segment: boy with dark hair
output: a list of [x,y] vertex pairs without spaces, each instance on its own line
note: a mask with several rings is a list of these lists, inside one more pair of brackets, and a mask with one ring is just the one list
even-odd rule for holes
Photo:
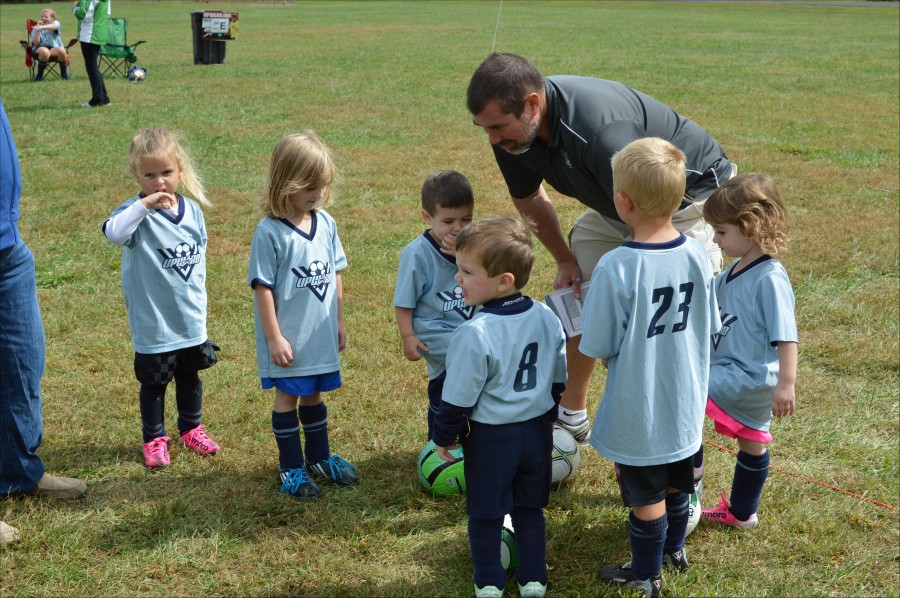
[[456,241],[457,279],[467,306],[482,306],[477,315],[454,331],[447,356],[447,379],[434,425],[434,441],[443,460],[454,461],[449,451],[460,437],[466,457],[464,461],[469,536],[476,596],[501,596],[507,577],[501,564],[498,546],[504,516],[510,513],[516,533],[519,561],[516,573],[521,596],[539,597],[545,595],[547,582],[545,518],[542,509],[548,504],[551,482],[552,425],[566,377],[565,335],[558,319],[549,308],[519,292],[528,281],[534,260],[533,242],[526,227],[512,218],[492,218],[473,223],[461,231]]
[[678,232],[672,224],[672,215],[682,202],[685,180],[685,154],[675,146],[660,138],[645,138],[630,143],[612,157],[615,207],[621,219],[631,228],[633,239],[603,256],[592,273],[593,282],[584,304],[584,329],[580,347],[582,354],[603,360],[608,368],[605,391],[597,412],[590,444],[607,458],[615,462],[624,504],[632,509],[629,520],[632,561],[618,567],[604,567],[599,573],[605,582],[638,590],[645,598],[658,597],[661,586],[661,569],[664,562],[681,571],[689,568],[683,546],[688,519],[689,495],[693,490],[693,455],[700,448],[709,369],[709,338],[720,326],[709,260],[702,244]]
[[463,227],[471,223],[474,206],[474,197],[470,183],[463,174],[450,170],[429,174],[422,187],[422,216],[431,227],[402,250],[394,298],[395,314],[405,357],[412,362],[425,358],[429,375],[428,392],[429,401],[427,438],[432,439],[433,420],[441,399],[441,391],[445,378],[445,359],[449,338],[455,329],[474,315],[475,307],[466,306],[454,277],[457,271],[456,261],[452,253],[457,235]]

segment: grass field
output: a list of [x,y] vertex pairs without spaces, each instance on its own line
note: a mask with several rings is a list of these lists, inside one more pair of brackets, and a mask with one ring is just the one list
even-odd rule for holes
[[[107,78],[111,107],[80,110],[90,91],[79,49],[73,51],[72,82],[30,83],[18,41],[41,5],[0,5],[0,92],[16,138],[23,175],[21,232],[34,252],[47,342],[42,456],[52,473],[86,478],[92,492],[74,504],[31,498],[0,501],[0,518],[20,529],[24,540],[0,553],[0,596],[181,595],[460,596],[472,593],[463,497],[436,500],[420,491],[414,461],[424,441],[426,368],[404,360],[393,320],[392,297],[399,250],[424,229],[417,202],[425,174],[449,167],[465,173],[474,184],[477,216],[514,213],[483,132],[473,127],[463,97],[470,73],[492,49],[524,54],[546,74],[581,74],[619,80],[654,96],[701,124],[724,145],[742,172],[765,171],[776,177],[793,219],[790,252],[784,262],[794,285],[801,339],[797,414],[773,425],[772,470],[762,498],[759,529],[744,533],[702,525],[688,540],[692,570],[665,578],[664,595],[789,596],[896,596],[900,591],[898,568],[898,257],[899,14],[896,6],[745,3],[503,2],[497,30],[498,2],[391,2],[215,3],[214,8],[240,11],[240,27],[222,66],[193,66],[189,12],[207,4],[114,1],[114,16],[125,17],[149,78],[142,84]],[[349,491],[327,487],[319,502],[301,505],[276,491],[277,454],[270,427],[271,395],[259,389],[254,353],[252,297],[244,278],[267,157],[281,135],[306,127],[317,130],[339,157],[340,181],[332,208],[351,264],[343,279],[349,347],[343,355],[344,388],[328,396],[332,448],[358,465],[363,484]],[[209,336],[223,347],[220,364],[204,374],[204,422],[225,451],[207,460],[174,447],[172,467],[154,474],[143,467],[136,383],[119,279],[120,250],[104,240],[99,227],[114,207],[137,191],[125,162],[131,133],[154,123],[183,133],[216,206],[205,211],[209,235]],[[598,566],[628,560],[626,521],[610,464],[586,447],[578,476],[553,493],[547,513],[551,593],[558,596],[607,596],[595,577]],[[734,460],[707,422],[707,503],[729,487]],[[539,298],[549,290],[555,267],[543,249],[527,291]],[[575,201],[552,195],[566,229],[581,210]],[[76,31],[68,2],[54,2],[67,39]],[[595,409],[604,378],[596,372],[589,409]],[[172,390],[166,425],[176,430]]]

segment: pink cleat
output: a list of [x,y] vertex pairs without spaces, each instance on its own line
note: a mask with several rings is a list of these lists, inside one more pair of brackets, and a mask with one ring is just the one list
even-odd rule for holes
[[757,515],[754,513],[745,521],[737,519],[730,511],[730,505],[724,492],[721,495],[721,500],[714,509],[702,509],[701,514],[702,518],[729,526],[744,530],[751,529],[758,527],[759,523]]
[[143,453],[146,467],[158,467],[170,465],[170,458],[166,443],[171,439],[169,437],[163,436],[150,441],[143,445]]
[[216,453],[220,450],[220,446],[207,435],[204,431],[205,425],[201,424],[181,436],[181,440],[184,445],[191,450],[201,455],[211,455]]

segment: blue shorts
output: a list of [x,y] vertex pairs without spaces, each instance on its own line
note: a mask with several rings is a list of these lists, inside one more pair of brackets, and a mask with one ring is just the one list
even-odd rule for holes
[[527,421],[509,424],[493,425],[470,421],[470,433],[461,441],[464,452],[464,469],[466,481],[467,516],[478,519],[496,519],[512,512],[517,505],[539,509],[548,505],[551,483],[552,424],[545,414]]
[[631,466],[615,463],[616,472],[624,505],[630,507],[655,504],[666,499],[670,487],[691,494],[694,490],[693,465],[693,456],[672,463],[646,466]]
[[312,396],[317,392],[325,392],[335,390],[341,387],[342,382],[339,370],[331,373],[307,376],[279,378],[261,378],[262,389],[268,389],[275,388],[283,392],[293,396],[302,397]]

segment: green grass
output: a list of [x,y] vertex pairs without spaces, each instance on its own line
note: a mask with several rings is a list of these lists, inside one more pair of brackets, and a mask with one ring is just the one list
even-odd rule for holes
[[[42,456],[51,472],[86,478],[92,493],[74,504],[31,498],[0,501],[0,518],[21,529],[23,542],[0,552],[0,595],[246,595],[463,596],[472,592],[463,498],[435,500],[421,492],[413,464],[424,439],[426,369],[404,360],[393,320],[392,295],[399,250],[424,228],[417,205],[420,185],[430,171],[453,167],[472,179],[479,216],[514,213],[485,138],[465,109],[464,91],[472,71],[491,49],[499,2],[381,2],[225,3],[220,8],[241,11],[240,26],[221,66],[193,66],[189,13],[203,4],[115,1],[114,16],[127,17],[149,80],[139,85],[107,78],[112,107],[82,111],[90,90],[76,45],[71,82],[29,83],[17,41],[40,5],[0,5],[0,90],[18,146],[23,176],[21,231],[34,252],[47,341]],[[798,474],[898,507],[898,448],[898,135],[898,11],[896,7],[753,3],[507,2],[503,2],[495,48],[529,56],[545,74],[568,73],[618,79],[673,106],[711,131],[743,171],[766,171],[777,179],[792,215],[791,251],[784,262],[794,284],[801,338],[797,414],[774,424],[773,469],[761,500],[762,528],[745,534],[703,525],[688,539],[692,570],[665,578],[666,595],[797,596],[898,595],[898,512],[806,481]],[[315,504],[299,504],[276,492],[277,455],[270,429],[271,394],[260,391],[255,366],[251,293],[245,283],[247,258],[268,156],[280,136],[305,127],[313,128],[334,148],[341,171],[333,213],[351,264],[344,277],[349,348],[343,355],[344,388],[327,396],[333,448],[357,464],[364,483],[350,492],[332,488]],[[120,250],[103,240],[98,225],[137,188],[126,169],[130,134],[154,123],[183,133],[216,206],[205,211],[209,233],[209,335],[223,347],[220,364],[204,374],[206,424],[225,452],[204,460],[174,447],[172,467],[154,474],[142,467],[136,381],[119,280]],[[551,590],[559,596],[607,595],[594,576],[598,566],[628,559],[625,519],[610,464],[586,447],[579,475],[552,495],[547,514]],[[734,457],[707,444],[706,503],[729,486]],[[549,289],[555,267],[543,249],[527,292],[539,297]],[[564,228],[581,212],[576,202],[553,194]],[[55,2],[67,38],[75,31],[68,3]],[[597,372],[588,408],[595,408],[604,380]],[[166,423],[175,430],[173,392]],[[732,447],[707,427],[707,440]]]

